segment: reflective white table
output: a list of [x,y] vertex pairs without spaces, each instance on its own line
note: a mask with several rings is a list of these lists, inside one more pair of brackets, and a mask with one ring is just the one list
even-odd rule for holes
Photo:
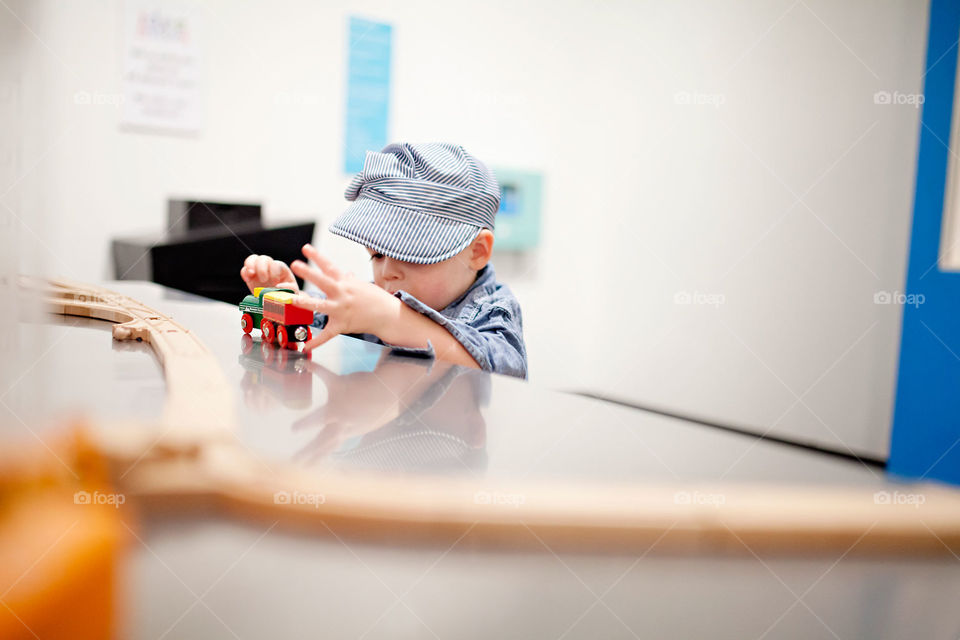
[[[491,637],[946,638],[960,638],[960,559],[764,554],[747,549],[739,553],[682,555],[652,549],[636,554],[563,552],[535,542],[522,552],[459,543],[441,548],[402,539],[375,544],[330,529],[328,536],[305,536],[272,526],[193,514],[147,520],[124,575],[130,637],[154,640],[164,637],[230,637],[481,638]],[[756,482],[792,485],[855,485],[888,489],[892,483],[878,467],[587,398],[555,392],[516,379],[392,355],[381,347],[342,335],[311,354],[276,349],[240,332],[237,308],[150,284],[122,282],[106,285],[150,305],[196,333],[216,356],[236,394],[240,443],[266,465],[290,463],[310,467],[427,474],[439,483],[464,474],[499,482]],[[36,345],[37,359],[4,395],[7,438],[40,438],[51,416],[83,412],[95,418],[157,416],[165,399],[161,366],[145,345],[114,343],[107,323],[73,318],[51,318],[17,325],[21,343]]]

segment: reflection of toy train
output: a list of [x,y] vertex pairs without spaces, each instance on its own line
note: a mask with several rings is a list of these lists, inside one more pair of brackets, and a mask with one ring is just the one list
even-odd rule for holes
[[276,342],[281,348],[310,340],[311,336],[310,326],[313,322],[314,316],[312,311],[295,306],[292,302],[295,292],[290,289],[259,287],[254,289],[253,295],[247,295],[238,306],[242,314],[241,327],[245,334],[259,326],[262,333],[262,341],[269,343]]
[[241,338],[241,354],[238,360],[244,370],[244,375],[240,383],[243,399],[249,410],[262,411],[275,408],[278,400],[285,408],[297,410],[310,408],[312,401],[313,375],[310,370],[311,352],[277,348],[262,342],[258,346],[250,335],[244,334]]

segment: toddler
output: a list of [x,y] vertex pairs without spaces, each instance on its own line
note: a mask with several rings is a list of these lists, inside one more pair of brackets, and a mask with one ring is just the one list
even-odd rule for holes
[[323,330],[304,346],[311,350],[339,334],[350,334],[388,346],[400,353],[441,359],[460,365],[526,378],[527,366],[520,306],[508,287],[497,282],[491,259],[494,219],[500,203],[500,188],[491,171],[461,147],[444,143],[387,145],[381,152],[367,152],[362,171],[352,179],[344,196],[353,203],[330,225],[330,231],[365,246],[373,269],[373,283],[344,272],[308,243],[302,253],[313,265],[297,260],[289,267],[267,256],[250,255],[240,273],[249,288],[280,285],[297,290],[294,274],[319,287],[322,297],[299,293],[294,299],[295,305],[315,311],[315,324]]

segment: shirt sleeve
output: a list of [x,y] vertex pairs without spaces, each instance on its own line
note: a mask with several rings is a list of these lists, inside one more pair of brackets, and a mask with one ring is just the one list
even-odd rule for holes
[[[390,348],[392,353],[409,356],[431,359],[435,358],[435,353],[431,342],[428,340],[426,347],[407,347],[394,345],[385,342],[374,336],[375,341]],[[369,334],[363,334],[363,339],[368,339]]]
[[[394,295],[414,310],[426,316],[447,330],[467,351],[484,371],[515,376],[527,379],[527,363],[519,309],[511,309],[509,305],[482,305],[477,309],[474,317],[468,322],[464,319],[450,319],[401,289]],[[392,348],[401,353],[417,352],[419,356],[428,350],[433,357],[433,346],[428,343],[427,349],[411,349],[400,347]]]

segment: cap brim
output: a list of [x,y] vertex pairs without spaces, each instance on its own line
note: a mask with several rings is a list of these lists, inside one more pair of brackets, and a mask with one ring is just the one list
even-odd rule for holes
[[432,264],[446,260],[458,254],[470,244],[480,232],[480,227],[398,206],[387,204],[368,198],[358,198],[328,227],[332,233],[344,237],[397,260],[419,264]]

